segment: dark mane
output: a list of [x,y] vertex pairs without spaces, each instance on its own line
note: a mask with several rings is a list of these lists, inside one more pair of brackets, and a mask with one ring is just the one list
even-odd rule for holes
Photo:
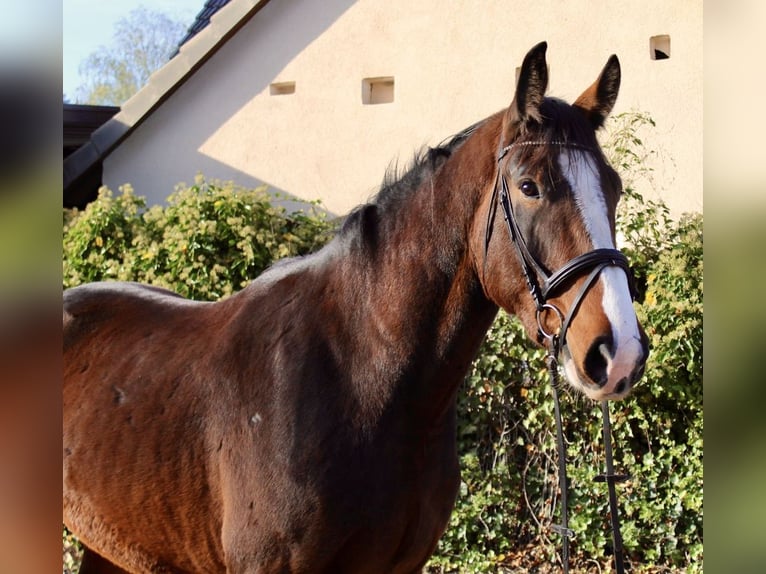
[[481,121],[472,125],[435,147],[427,147],[416,153],[411,165],[404,173],[400,173],[395,163],[387,169],[379,191],[369,202],[353,209],[345,218],[339,233],[339,238],[368,247],[374,247],[377,243],[380,219],[400,208],[406,199],[426,181],[436,173],[456,149],[460,147],[475,130],[485,122]]
[[398,202],[400,195],[407,195],[421,184],[424,179],[433,175],[444,162],[483,122],[477,122],[435,147],[425,148],[416,154],[409,169],[403,173],[399,173],[395,165],[391,166],[385,173],[381,188],[373,202],[382,205],[392,202]]

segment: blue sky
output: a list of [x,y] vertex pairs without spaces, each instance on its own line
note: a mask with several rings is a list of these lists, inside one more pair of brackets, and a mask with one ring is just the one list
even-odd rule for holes
[[61,4],[56,0],[23,0],[5,2],[2,7],[3,16],[0,20],[0,67],[19,62],[22,60],[28,63],[30,59],[35,61],[44,60],[50,64],[51,55],[59,52],[61,44]]
[[205,0],[63,0],[63,93],[71,99],[80,83],[78,68],[81,62],[90,54],[102,46],[107,46],[111,44],[116,21],[126,16],[134,9],[142,5],[151,9],[161,11],[189,25],[204,5]]

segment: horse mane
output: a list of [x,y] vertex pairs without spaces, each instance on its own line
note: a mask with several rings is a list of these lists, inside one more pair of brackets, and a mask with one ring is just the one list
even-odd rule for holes
[[407,199],[426,181],[433,177],[454,152],[483,124],[485,119],[472,125],[434,147],[425,147],[415,153],[413,160],[406,170],[400,171],[396,163],[392,163],[386,171],[379,191],[367,203],[357,206],[345,218],[337,236],[340,240],[372,250],[378,243],[380,231],[380,221],[396,219],[396,213],[405,204]]

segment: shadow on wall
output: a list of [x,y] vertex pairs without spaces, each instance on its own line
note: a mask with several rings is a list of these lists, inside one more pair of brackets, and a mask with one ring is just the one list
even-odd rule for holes
[[[286,194],[270,182],[221,162],[202,152],[205,144],[221,127],[229,122],[257,95],[266,89],[286,66],[354,4],[355,0],[328,0],[320,3],[308,0],[293,2],[270,2],[246,25],[233,36],[163,104],[147,117],[143,123],[104,160],[104,183],[114,190],[128,181],[138,194],[145,196],[150,204],[162,203],[179,182],[192,182],[197,173],[203,173],[206,178],[230,181],[249,188],[267,183],[276,192]],[[262,125],[256,120],[247,129],[247,137],[269,138],[273,131],[265,117]],[[300,162],[301,138],[278,138],[290,141],[291,149],[277,149]],[[306,181],[307,188],[291,190],[294,198],[298,193],[305,200],[317,199],[318,195]],[[230,146],[247,146],[247,141],[232,141]],[[189,57],[184,48],[176,58]],[[247,162],[257,166],[257,157]]]
[[204,163],[208,171],[198,170],[193,176],[179,181],[167,188],[162,188],[155,186],[144,188],[129,181],[125,181],[114,187],[108,186],[113,193],[118,193],[121,185],[130,184],[135,195],[146,198],[148,206],[167,203],[168,197],[179,187],[187,187],[193,185],[198,176],[202,176],[207,182],[224,184],[230,182],[240,188],[251,189],[266,186],[273,205],[280,206],[290,213],[312,209],[322,211],[329,220],[337,219],[339,215],[330,211],[322,204],[313,204],[320,198],[313,198],[308,194],[297,195],[254,177],[247,173],[206,157]]

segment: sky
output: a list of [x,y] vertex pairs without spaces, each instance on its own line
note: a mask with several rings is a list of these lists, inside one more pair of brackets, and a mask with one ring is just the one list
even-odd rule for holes
[[4,2],[2,7],[3,16],[0,20],[0,69],[24,60],[26,64],[30,60],[45,60],[50,63],[52,54],[57,54],[61,43],[61,17],[62,9],[59,0],[29,0]]
[[101,47],[112,44],[114,25],[119,19],[126,17],[132,10],[141,6],[163,12],[189,26],[204,5],[205,0],[63,0],[63,94],[72,99],[81,82],[78,72],[79,65],[89,55]]

